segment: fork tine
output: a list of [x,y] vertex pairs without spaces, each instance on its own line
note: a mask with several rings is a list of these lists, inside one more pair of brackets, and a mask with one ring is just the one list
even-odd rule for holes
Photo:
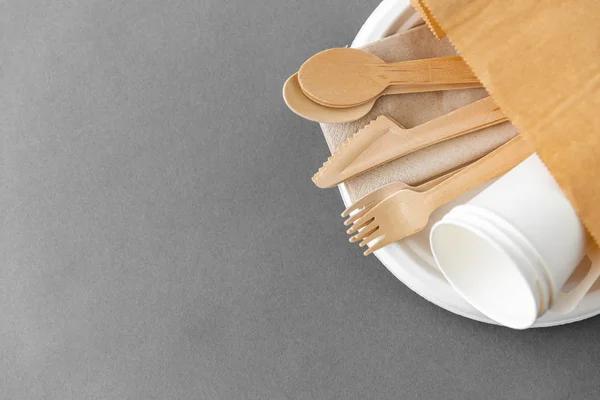
[[382,234],[383,233],[379,232],[379,227],[376,228],[376,229],[372,231],[373,232],[363,239],[359,245],[359,247],[363,247],[369,243],[377,238],[382,236]]
[[353,223],[369,211],[369,209],[372,207],[368,207],[372,205],[373,204],[369,204],[355,213],[342,223],[346,226],[347,226]]
[[352,204],[341,213],[341,217],[344,218],[345,218],[351,214],[352,212],[353,211],[359,208],[358,202]]
[[361,209],[367,207],[373,202],[370,200],[371,196],[372,198],[371,193],[366,195],[362,198],[358,200],[351,205],[347,208],[344,211],[341,215],[344,218],[350,215],[353,211]]
[[392,182],[380,187],[374,191],[365,195],[356,201],[351,205],[341,214],[343,218],[347,217],[354,211],[361,208],[366,208],[372,205],[375,201],[380,200],[394,193],[394,192],[410,187],[403,182],[395,181],[397,182]]
[[359,231],[360,229],[369,225],[374,219],[375,218],[371,216],[369,212],[368,212],[363,216],[361,217],[356,221],[355,222],[352,227],[351,227],[346,231],[348,234],[352,234]]
[[376,224],[370,224],[370,225],[364,228],[358,233],[352,237],[350,238],[350,242],[353,243],[357,242],[374,233],[379,229],[379,226],[372,226]]
[[363,253],[366,257],[367,256],[380,249],[388,245],[393,242],[390,242],[385,239],[385,235],[384,235],[380,237],[379,241],[369,248]]

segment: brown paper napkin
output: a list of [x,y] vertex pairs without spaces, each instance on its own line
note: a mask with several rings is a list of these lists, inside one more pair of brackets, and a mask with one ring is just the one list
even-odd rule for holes
[[[510,139],[516,135],[516,130],[509,122],[489,128],[424,149],[367,172],[346,182],[346,186],[351,199],[355,200],[385,184],[399,180],[411,184],[419,183],[451,169],[481,157]],[[352,134],[380,115],[388,115],[406,127],[410,128],[462,107],[486,96],[485,89],[468,89],[470,90],[447,91],[384,96],[378,100],[370,113],[358,121],[342,124],[321,124],[326,141],[332,152]],[[363,48],[388,62],[456,55],[455,49],[446,39],[438,41],[424,24],[405,32],[399,33],[368,45]]]
[[598,22],[600,14],[600,0],[524,0],[516,1],[494,0],[410,0],[439,37],[447,35],[504,112],[536,150],[542,160],[556,179],[596,241],[600,243],[600,33]]

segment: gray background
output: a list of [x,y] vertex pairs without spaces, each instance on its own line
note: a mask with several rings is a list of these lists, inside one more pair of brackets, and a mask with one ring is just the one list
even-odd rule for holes
[[285,108],[280,93],[283,82],[307,57],[324,48],[347,45],[379,0],[232,1],[204,0],[7,0],[0,5],[1,53],[0,128],[3,138],[1,205],[3,219],[1,292],[0,395],[4,399],[592,399],[600,396],[598,318],[565,327],[517,332],[464,319],[432,305],[398,282],[374,257],[363,258],[357,246],[348,245],[339,214],[343,207],[336,190],[318,190],[309,179],[328,154],[317,124],[299,119]]

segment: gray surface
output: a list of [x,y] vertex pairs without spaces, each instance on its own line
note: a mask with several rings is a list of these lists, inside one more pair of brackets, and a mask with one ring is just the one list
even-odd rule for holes
[[0,395],[4,399],[592,399],[600,396],[598,318],[566,327],[519,332],[466,320],[431,305],[397,281],[374,257],[363,258],[357,247],[348,245],[339,214],[343,207],[336,191],[314,188],[309,178],[328,154],[317,125],[287,112],[280,95],[282,83],[307,57],[321,49],[347,44],[378,0],[281,1],[155,0],[7,0],[0,5],[1,53],[0,129],[3,136],[1,207],[3,215],[1,294]]

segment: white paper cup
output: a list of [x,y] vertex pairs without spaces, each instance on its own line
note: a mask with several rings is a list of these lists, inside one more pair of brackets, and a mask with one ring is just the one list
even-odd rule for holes
[[594,264],[578,288],[568,293],[561,293],[561,289],[585,255],[586,245],[586,233],[574,209],[537,155],[533,155],[478,195],[467,204],[455,208],[433,227],[430,238],[433,254],[440,269],[457,292],[483,314],[503,325],[517,329],[524,329],[532,326],[536,320],[548,310],[567,311],[575,307],[600,273],[600,266]]

